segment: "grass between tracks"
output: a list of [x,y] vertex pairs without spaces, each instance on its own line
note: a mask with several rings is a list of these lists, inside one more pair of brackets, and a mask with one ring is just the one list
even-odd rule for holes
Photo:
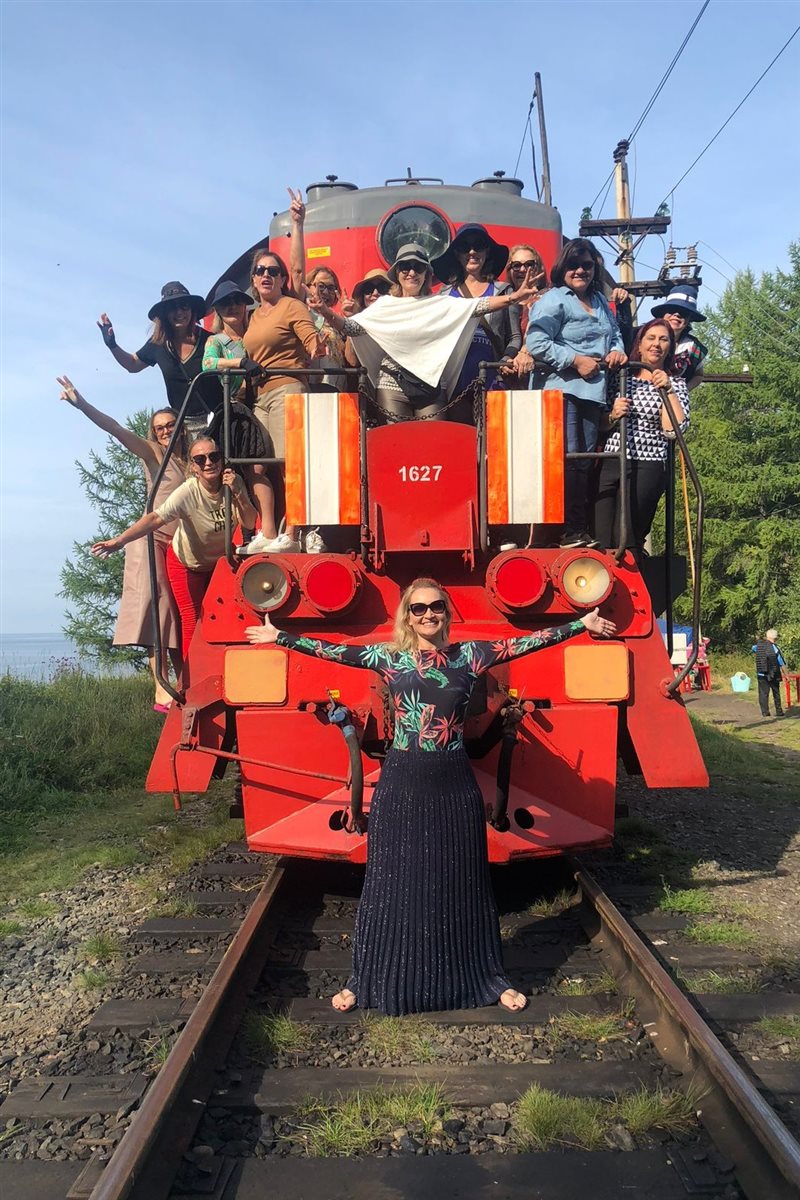
[[565,1096],[534,1085],[521,1097],[513,1117],[515,1141],[522,1150],[544,1151],[554,1146],[595,1150],[606,1148],[616,1127],[621,1126],[631,1134],[640,1136],[657,1127],[675,1133],[689,1128],[694,1122],[698,1097],[693,1094],[667,1090],[646,1088],[619,1096],[613,1101]]
[[298,1110],[297,1134],[305,1144],[307,1153],[312,1157],[347,1156],[366,1152],[397,1129],[412,1126],[420,1136],[429,1137],[440,1128],[450,1111],[443,1091],[437,1084],[421,1084],[409,1089],[399,1090],[376,1089],[366,1092],[355,1092],[344,1097],[309,1098]]
[[152,684],[148,677],[97,678],[66,670],[48,684],[0,676],[0,903],[14,904],[0,925],[0,937],[17,931],[31,921],[55,915],[58,907],[38,895],[72,886],[95,867],[110,869],[139,865],[161,866],[170,873],[181,871],[223,843],[241,835],[241,824],[227,818],[228,790],[222,783],[213,785],[202,804],[202,826],[192,803],[176,814],[169,795],[147,795],[142,787],[163,721],[151,710]]

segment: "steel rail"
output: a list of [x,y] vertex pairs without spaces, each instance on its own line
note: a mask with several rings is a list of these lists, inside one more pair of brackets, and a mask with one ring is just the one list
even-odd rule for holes
[[583,915],[590,936],[603,935],[604,948],[609,954],[618,977],[631,988],[636,1000],[638,1018],[655,1027],[654,1041],[659,1053],[668,1063],[690,1077],[702,1088],[701,1114],[717,1146],[735,1163],[738,1179],[749,1200],[796,1200],[800,1193],[800,1145],[750,1079],[725,1048],[696,1009],[586,869],[578,861],[572,860],[584,904]]
[[263,964],[263,957],[273,933],[268,919],[273,902],[283,886],[288,868],[280,861],[253,903],[165,1063],[148,1090],[130,1126],[90,1194],[90,1200],[167,1200],[182,1157],[190,1144],[238,1026]]

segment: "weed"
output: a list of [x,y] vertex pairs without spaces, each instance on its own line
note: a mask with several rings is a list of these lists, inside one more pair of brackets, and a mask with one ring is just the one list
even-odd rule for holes
[[98,933],[88,938],[80,947],[80,951],[90,962],[101,963],[109,962],[121,954],[121,946],[118,939],[111,935],[104,933]]
[[311,1032],[308,1027],[282,1014],[267,1014],[251,1011],[246,1014],[242,1027],[242,1037],[244,1048],[253,1060],[264,1064],[268,1063],[275,1054],[299,1052],[306,1048],[311,1043]]
[[744,948],[752,946],[757,941],[757,935],[736,921],[717,921],[696,922],[686,927],[685,934],[690,941],[701,944],[726,946],[736,948]]
[[646,1133],[653,1128],[660,1128],[672,1133],[681,1132],[691,1127],[694,1122],[700,1095],[691,1089],[685,1093],[672,1090],[665,1090],[658,1086],[650,1090],[643,1086],[640,1090],[617,1097],[613,1107],[616,1115],[634,1135]]
[[144,1057],[153,1074],[157,1073],[166,1062],[172,1049],[172,1041],[164,1034],[146,1039],[143,1043]]
[[365,1047],[383,1059],[395,1059],[404,1055],[416,1062],[429,1062],[433,1057],[433,1026],[415,1017],[378,1017],[364,1016],[361,1021]]
[[557,1045],[570,1040],[604,1042],[625,1036],[625,1025],[627,1014],[621,1013],[602,1015],[567,1011],[552,1018],[550,1025],[551,1036]]
[[658,903],[658,908],[664,912],[676,914],[706,915],[713,914],[716,910],[712,895],[707,889],[695,888],[673,890],[667,882],[663,880],[663,894]]
[[596,1150],[604,1146],[605,1132],[608,1122],[606,1105],[600,1100],[560,1095],[534,1084],[520,1099],[514,1117],[515,1139],[521,1150],[543,1151],[558,1145],[573,1148]]
[[96,990],[106,987],[111,981],[113,977],[110,972],[102,968],[97,968],[87,967],[75,976],[75,985],[81,990]]
[[618,988],[617,981],[611,972],[606,967],[601,973],[584,977],[570,977],[560,980],[558,986],[560,994],[571,996],[582,996],[602,994],[617,994]]
[[388,1090],[378,1089],[368,1092],[356,1092],[344,1097],[307,1099],[298,1109],[298,1116],[306,1119],[299,1127],[310,1157],[349,1156],[365,1152],[399,1125],[420,1121],[424,1135],[429,1135],[435,1125],[447,1112],[444,1094],[437,1084],[417,1086],[406,1090]]
[[57,915],[60,911],[59,906],[53,902],[36,897],[21,901],[16,909],[21,915],[30,920],[35,920],[48,919]]
[[686,989],[698,995],[709,994],[730,994],[751,993],[762,989],[762,985],[758,976],[755,972],[718,972],[711,970],[705,972],[691,973],[678,972],[677,977]]
[[5,937],[15,935],[19,933],[23,930],[23,926],[20,922],[10,919],[0,919],[0,937]]
[[190,917],[196,915],[198,910],[197,902],[183,897],[177,897],[159,903],[153,914],[154,917],[168,917],[175,918]]
[[789,1042],[790,1057],[794,1059],[800,1058],[800,1015],[791,1015],[786,1017],[764,1017],[757,1024],[757,1028],[762,1035],[771,1042]]
[[571,907],[575,904],[577,897],[576,893],[567,889],[562,889],[552,898],[541,898],[533,902],[526,911],[530,916],[545,917],[554,917],[559,915],[566,909]]

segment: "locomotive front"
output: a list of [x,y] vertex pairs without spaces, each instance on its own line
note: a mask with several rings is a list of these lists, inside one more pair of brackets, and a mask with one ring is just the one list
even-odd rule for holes
[[[411,421],[371,428],[367,401],[354,392],[297,394],[286,403],[286,519],[294,525],[324,525],[330,552],[312,556],[269,554],[237,561],[232,555],[217,564],[189,654],[190,684],[167,718],[146,784],[151,791],[199,791],[226,762],[238,762],[247,839],[251,849],[302,857],[366,861],[367,835],[352,828],[347,811],[366,812],[392,732],[390,704],[378,676],[339,664],[245,643],[244,629],[266,612],[285,630],[339,642],[391,641],[394,612],[403,589],[417,576],[434,576],[448,591],[454,610],[451,640],[498,640],[563,624],[600,604],[619,630],[614,642],[600,644],[586,634],[535,656],[507,662],[482,678],[472,697],[465,739],[487,807],[490,861],[497,863],[611,843],[618,758],[651,787],[707,786],[707,776],[682,700],[667,689],[673,676],[646,585],[632,556],[535,547],[536,527],[559,522],[563,514],[562,396],[559,392],[489,392],[478,426],[438,421]],[[440,254],[462,222],[479,221],[499,242],[535,245],[549,268],[561,245],[557,210],[524,199],[518,181],[494,176],[465,189],[417,179],[365,190],[332,179],[309,188],[305,231],[307,266],[331,265],[348,290],[371,268],[390,264],[399,246],[411,239]],[[269,246],[287,260],[290,223],[286,212],[272,221]],[[246,287],[247,254],[225,274]]]

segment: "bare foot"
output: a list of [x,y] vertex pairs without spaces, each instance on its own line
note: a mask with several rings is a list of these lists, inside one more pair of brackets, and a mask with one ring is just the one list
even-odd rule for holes
[[355,995],[350,989],[344,988],[332,998],[331,1004],[338,1012],[346,1012],[355,1007],[357,1003],[357,999]]
[[514,1012],[523,1010],[528,1005],[527,997],[521,993],[513,989],[509,988],[504,991],[498,999],[498,1003],[510,1011]]

